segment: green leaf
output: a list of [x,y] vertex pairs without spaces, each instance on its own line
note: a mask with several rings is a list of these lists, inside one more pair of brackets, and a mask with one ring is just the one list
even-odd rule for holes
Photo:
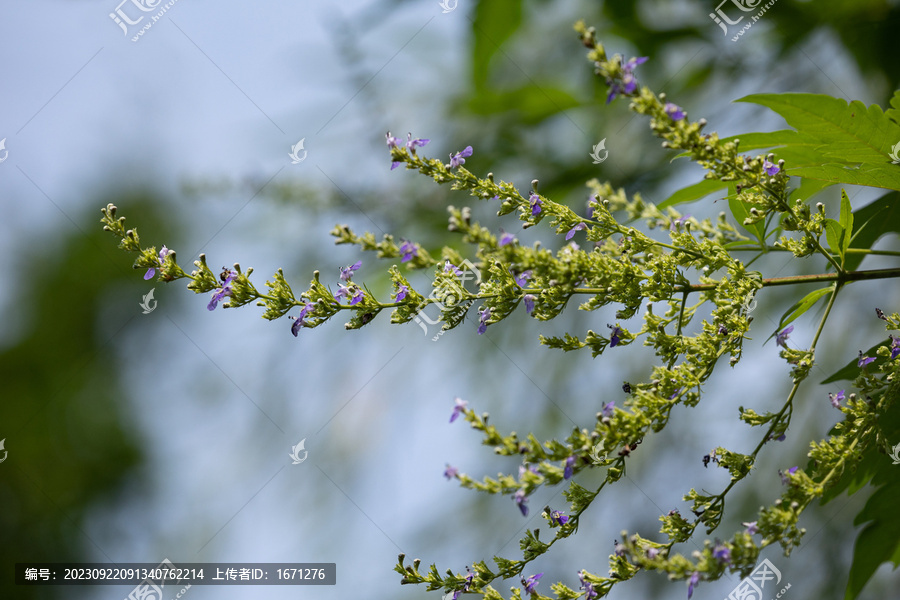
[[534,124],[563,111],[576,107],[581,104],[573,95],[564,90],[551,87],[543,87],[533,84],[528,84],[519,88],[508,90],[497,91],[484,89],[472,96],[468,102],[468,108],[473,114],[489,116],[514,110],[519,112],[524,122],[530,124]]
[[667,207],[689,202],[697,201],[711,194],[728,187],[728,183],[717,179],[704,179],[704,180],[681,189],[672,194],[657,207],[663,209]]
[[[857,248],[869,249],[884,235],[888,233],[895,233],[900,234],[900,192],[891,192],[854,212],[855,221],[863,224],[851,240],[850,247]],[[844,267],[848,270],[856,270],[866,255],[856,253],[847,255]]]
[[[853,382],[860,373],[860,368],[858,365],[858,357],[854,357],[848,364],[821,382],[821,384],[826,384],[844,380]],[[875,362],[871,365],[877,365],[885,360],[877,355],[877,349],[882,346],[889,346],[891,342],[887,340],[872,347],[864,353],[867,356],[876,358]]]
[[900,90],[895,90],[894,94],[890,101],[890,108],[885,111],[885,115],[890,119],[896,123],[900,124]]
[[823,297],[833,290],[833,286],[828,286],[809,293],[802,299],[789,308],[782,316],[776,331],[780,331],[789,324],[801,316],[819,301]]
[[[763,134],[746,134],[739,136],[742,148],[779,146],[778,155],[786,160],[788,174],[836,183],[846,183],[900,190],[900,168],[891,162],[891,149],[900,139],[900,125],[886,115],[878,105],[867,106],[858,100],[849,104],[844,100],[824,95],[787,93],[783,94],[757,94],[744,97],[737,101],[756,103],[767,107],[781,115],[797,131],[794,137],[784,130]],[[800,164],[793,164],[783,153],[787,148],[799,152]]]
[[827,243],[831,251],[837,253],[843,258],[844,254],[843,245],[843,241],[846,236],[843,228],[838,222],[833,219],[825,219],[824,223]]
[[841,189],[841,201],[839,222],[845,233],[842,243],[842,254],[846,252],[853,234],[853,226],[854,218],[850,202],[845,190]]
[[[891,472],[886,484],[880,487],[868,500],[864,508],[854,520],[854,525],[868,524],[855,541],[853,560],[850,571],[844,600],[854,600],[874,573],[883,562],[891,561],[895,567],[900,566],[900,521],[897,517],[897,500],[900,495],[900,478]],[[881,457],[887,462],[887,457]]]
[[491,59],[507,39],[511,37],[521,24],[522,20],[522,0],[479,0],[474,12],[474,18],[472,22],[472,29],[474,39],[472,65],[473,81],[475,89],[482,89],[487,87]]

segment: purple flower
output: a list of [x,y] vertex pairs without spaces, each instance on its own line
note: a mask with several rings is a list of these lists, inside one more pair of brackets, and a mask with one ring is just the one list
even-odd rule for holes
[[467,146],[464,150],[455,154],[456,155],[450,154],[451,158],[449,168],[454,168],[458,167],[466,162],[464,158],[469,157],[473,154],[473,150],[471,146]]
[[527,579],[523,577],[521,580],[526,592],[532,594],[536,593],[535,588],[538,583],[538,581],[543,575],[543,573],[538,573],[527,578]]
[[402,256],[401,262],[406,262],[410,260],[414,257],[418,256],[418,250],[416,246],[412,243],[408,241],[404,241],[399,248],[399,252],[403,255]]
[[829,393],[828,395],[830,399],[831,403],[834,408],[840,408],[840,402],[845,400],[845,390],[842,390],[836,394]]
[[408,140],[406,144],[408,150],[413,151],[418,147],[423,147],[431,140],[427,139],[411,139],[411,133],[408,133]]
[[688,600],[692,597],[693,592],[695,588],[698,584],[700,580],[700,576],[699,572],[694,571],[691,576],[688,583]]
[[870,357],[864,356],[861,350],[859,351],[858,366],[861,368],[875,361],[875,357]]
[[652,559],[657,557],[659,554],[659,549],[654,547],[651,547],[647,549],[646,553],[648,557]]
[[620,343],[620,337],[622,334],[622,329],[618,326],[613,326],[608,324],[607,327],[611,329],[610,346],[614,347]]
[[[165,261],[166,257],[170,254],[174,252],[163,245],[158,255],[159,268],[161,269]],[[152,267],[145,273],[144,280],[148,280],[155,276],[156,270],[157,267]]]
[[455,477],[458,473],[458,469],[454,467],[447,464],[443,475],[449,480]]
[[523,298],[525,305],[527,314],[531,314],[533,312],[536,298],[536,296],[532,294],[525,294]]
[[778,472],[784,486],[789,480],[789,475],[793,475],[799,469],[798,465],[793,467],[787,470],[787,475],[780,470]]
[[583,570],[579,572],[579,577],[581,585],[581,589],[585,591],[585,600],[593,600],[599,597],[598,593],[593,589],[593,584],[585,580],[585,573]]
[[763,167],[765,171],[769,176],[773,176],[777,174],[780,170],[780,169],[776,164],[772,163],[767,159],[764,162]]
[[340,279],[343,281],[348,281],[352,278],[353,272],[357,270],[361,267],[362,261],[360,260],[350,266],[346,267],[342,267],[340,270]]
[[516,240],[515,236],[511,233],[505,232],[501,228],[501,236],[499,242],[499,244],[501,247],[511,243],[515,242]]
[[746,533],[749,535],[753,535],[758,532],[757,522],[755,521],[753,522],[743,522],[742,525],[746,527]]
[[896,358],[900,353],[900,338],[895,338],[892,334],[890,337],[892,342],[890,359],[892,360]]
[[457,276],[462,276],[462,271],[448,260],[446,260],[443,271],[445,273],[453,272],[452,273]]
[[554,510],[549,512],[549,519],[552,524],[559,526],[566,524],[569,520],[569,517],[558,510]]
[[404,299],[407,295],[409,291],[408,287],[404,284],[401,284],[398,288],[396,296],[394,301],[400,301]]
[[603,405],[602,412],[602,416],[607,418],[612,416],[614,412],[615,406],[615,402],[611,401]]
[[730,564],[731,558],[730,549],[725,545],[720,543],[713,548],[712,556],[721,562],[726,564]]
[[786,341],[788,340],[789,334],[795,329],[792,325],[787,327],[780,332],[776,336],[776,344],[785,348],[787,348]]
[[392,136],[390,132],[386,132],[386,142],[389,148],[397,148],[402,142],[402,140],[398,138]]
[[334,297],[334,299],[339,302],[341,297],[350,298],[350,305],[354,305],[363,300],[364,295],[363,290],[356,286],[351,287],[340,284],[338,292]]
[[487,326],[487,322],[491,315],[491,309],[492,308],[488,307],[483,310],[479,312],[479,321],[478,334],[481,335],[485,333]]
[[297,317],[291,327],[291,331],[294,336],[297,337],[299,333],[300,329],[304,324],[304,319],[315,307],[314,303],[307,302],[301,310],[299,317]]
[[525,494],[524,490],[520,489],[514,494],[514,499],[519,509],[523,516],[527,516],[528,512],[528,508],[526,505],[528,500]]
[[451,423],[455,421],[464,411],[468,404],[468,402],[458,397],[455,400],[455,405],[449,421]]
[[529,201],[531,208],[531,212],[534,217],[542,211],[542,201],[540,197],[536,194],[532,192],[529,197]]
[[610,85],[610,91],[607,100],[607,104],[609,103],[620,94],[632,94],[636,88],[636,81],[633,74],[634,69],[639,65],[647,61],[649,57],[639,57],[629,59],[622,67],[623,73],[621,79],[621,83],[611,80],[607,80],[608,85]]
[[668,116],[675,121],[677,121],[685,118],[686,114],[682,108],[672,103],[667,103],[664,105],[664,109]]
[[670,226],[670,230],[672,230],[679,226],[683,226],[686,221],[690,218],[691,214],[684,214],[683,216],[673,220]]
[[576,225],[571,229],[567,232],[565,239],[568,240],[572,239],[577,231],[583,231],[587,229],[587,225],[583,222]]
[[215,310],[218,304],[223,298],[232,294],[232,281],[239,275],[235,270],[229,270],[223,283],[223,287],[214,293],[207,307],[209,311]]
[[524,288],[527,281],[531,278],[532,272],[531,270],[527,270],[516,276],[514,276],[516,282],[518,286]]
[[567,480],[573,475],[573,471],[576,460],[576,456],[570,456],[565,460],[564,471],[564,479]]

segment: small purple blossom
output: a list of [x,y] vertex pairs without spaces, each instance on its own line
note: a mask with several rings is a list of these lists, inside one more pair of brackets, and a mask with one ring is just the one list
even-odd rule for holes
[[403,141],[399,138],[392,136],[390,132],[386,132],[386,142],[389,148],[397,148]]
[[468,404],[468,402],[457,397],[455,400],[455,405],[449,421],[451,423],[455,421],[464,411]]
[[527,502],[528,500],[524,490],[520,489],[514,494],[514,500],[523,516],[527,516],[528,512]]
[[499,240],[499,244],[501,247],[516,241],[516,237],[512,234],[504,231],[501,228],[501,235]]
[[399,248],[399,252],[403,255],[402,256],[401,262],[406,262],[410,260],[414,257],[418,256],[418,250],[416,246],[412,243],[408,241],[404,241]]
[[411,133],[408,133],[408,140],[406,144],[408,150],[413,151],[418,147],[424,147],[431,139],[411,139]]
[[776,345],[781,346],[787,348],[786,342],[788,339],[789,335],[794,329],[793,325],[792,325],[785,328],[780,332],[776,336]]
[[518,286],[524,288],[527,281],[531,278],[532,274],[532,270],[527,270],[516,276],[514,276],[516,282]]
[[301,310],[300,315],[295,319],[291,327],[291,331],[294,336],[297,337],[299,333],[300,329],[304,324],[304,319],[316,306],[312,303],[308,301]]
[[610,87],[610,91],[607,98],[607,104],[621,94],[632,94],[635,90],[637,85],[633,73],[634,69],[639,65],[647,61],[649,57],[636,57],[630,59],[623,65],[622,69],[623,73],[621,79],[621,83],[608,79],[607,83]]
[[895,338],[893,335],[890,335],[891,341],[892,342],[890,359],[892,360],[896,358],[900,353],[900,337]]
[[535,304],[536,296],[532,294],[525,294],[523,298],[525,305],[527,314],[531,314],[533,312]]
[[465,163],[465,158],[469,157],[473,154],[473,150],[471,146],[467,146],[464,150],[455,154],[451,154],[450,168],[456,168]]
[[568,240],[572,239],[577,231],[583,231],[587,229],[586,223],[580,222],[567,232],[565,239]]
[[621,342],[620,337],[622,334],[622,330],[618,325],[614,326],[607,324],[607,327],[611,329],[610,342],[610,347],[615,347]]
[[615,408],[615,401],[611,401],[603,405],[602,412],[602,416],[608,418],[612,416],[614,412]]
[[673,103],[667,103],[664,105],[664,109],[668,116],[674,120],[674,121],[678,121],[685,118],[686,114],[681,107],[678,106]]
[[749,535],[753,535],[758,532],[757,521],[751,522],[743,522],[742,525],[746,527],[746,533]]
[[670,230],[683,226],[684,224],[691,216],[690,214],[684,214],[683,216],[673,220],[670,225]]
[[342,297],[350,299],[349,305],[354,305],[363,300],[364,296],[363,290],[353,284],[353,287],[340,284],[338,292],[334,297],[334,299],[339,302]]
[[764,163],[763,167],[766,173],[770,176],[774,176],[780,171],[780,167],[766,159]]
[[552,524],[559,526],[566,524],[569,520],[569,516],[566,515],[560,511],[555,510],[549,512],[549,519]]
[[572,477],[576,458],[575,456],[570,456],[565,460],[564,469],[564,479],[567,480]]
[[485,333],[487,326],[487,322],[491,315],[491,307],[487,307],[479,312],[479,321],[478,334],[481,335]]
[[870,357],[864,356],[861,350],[859,351],[858,366],[861,368],[875,361],[875,357]]
[[402,283],[398,288],[396,296],[394,301],[401,301],[406,298],[409,291],[409,287]]
[[790,468],[786,471],[787,475],[780,470],[778,472],[781,479],[783,485],[789,482],[789,475],[795,474],[799,467],[795,466]]
[[712,556],[721,562],[725,564],[730,564],[731,560],[731,556],[730,549],[724,544],[721,543],[713,548]]
[[599,595],[593,587],[593,584],[585,580],[585,571],[583,570],[579,572],[579,577],[581,585],[580,587],[585,593],[584,600],[593,600],[599,597]]
[[696,586],[698,585],[700,580],[700,576],[699,572],[694,571],[691,576],[688,583],[688,599],[690,599]]
[[657,557],[660,552],[659,548],[651,547],[647,549],[646,553],[648,557],[652,559]]
[[148,280],[155,276],[156,270],[157,268],[161,269],[168,255],[173,253],[175,251],[168,249],[164,244],[159,252],[158,259],[159,267],[153,267],[149,268],[147,272],[145,273],[144,280]]
[[526,578],[522,577],[521,581],[527,593],[534,594],[536,593],[535,588],[538,584],[538,580],[543,576],[543,573],[539,573]]
[[831,403],[834,408],[840,408],[840,402],[845,401],[845,390],[842,390],[836,394],[829,393],[828,395]]
[[448,260],[446,260],[443,271],[444,273],[448,273],[452,272],[455,276],[462,276],[462,271]]
[[350,266],[340,268],[340,279],[343,281],[350,281],[352,277],[354,271],[358,270],[362,264],[361,260]]
[[532,192],[529,197],[529,201],[532,215],[535,216],[539,214],[542,210],[542,201],[540,197],[536,194]]
[[218,289],[213,295],[207,307],[209,311],[215,310],[218,304],[223,298],[232,294],[232,282],[238,275],[237,271],[231,270],[227,272],[226,280],[225,278],[222,288]]
[[458,469],[448,464],[447,463],[444,473],[443,472],[444,477],[450,480],[455,477],[458,473]]

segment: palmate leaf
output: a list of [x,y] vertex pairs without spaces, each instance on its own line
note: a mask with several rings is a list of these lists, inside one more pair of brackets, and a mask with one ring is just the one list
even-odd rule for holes
[[[754,94],[738,100],[768,107],[782,116],[796,131],[794,136],[784,130],[763,134],[747,134],[740,136],[743,148],[760,147],[775,148],[778,155],[788,161],[787,172],[792,175],[835,183],[844,183],[900,190],[900,166],[893,164],[890,154],[894,145],[900,142],[900,125],[893,120],[900,112],[895,106],[886,115],[878,105],[865,106],[861,101],[848,102],[827,95],[787,93],[783,94]],[[783,153],[791,149],[802,159],[794,163]]]

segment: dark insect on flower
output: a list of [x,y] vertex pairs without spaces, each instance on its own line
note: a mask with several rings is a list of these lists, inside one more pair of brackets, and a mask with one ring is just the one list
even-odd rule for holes
[[886,321],[887,319],[883,311],[880,309],[876,307],[875,310],[877,318],[881,319]]
[[375,313],[370,312],[364,314],[360,317],[360,321],[362,325],[364,325],[371,321],[374,317]]
[[703,456],[702,460],[703,464],[704,467],[707,468],[711,458],[709,454]]
[[633,391],[629,382],[624,382],[622,387],[623,391],[627,394],[629,394]]

